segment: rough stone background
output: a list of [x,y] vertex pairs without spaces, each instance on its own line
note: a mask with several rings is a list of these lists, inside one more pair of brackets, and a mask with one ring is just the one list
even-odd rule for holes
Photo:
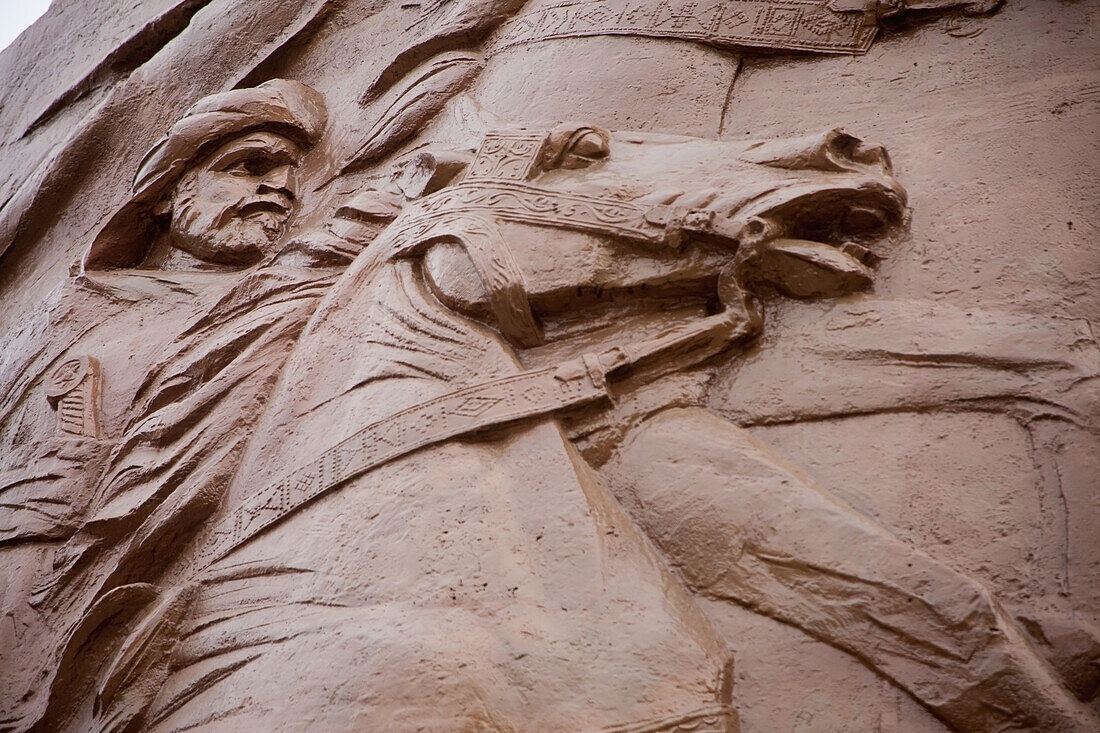
[[[886,145],[911,196],[911,233],[879,268],[877,292],[883,299],[934,300],[942,324],[990,311],[1011,313],[1025,325],[1029,314],[1096,322],[1100,315],[1100,248],[1097,244],[1100,146],[1100,1],[1011,0],[995,16],[967,18],[953,15],[889,27],[866,56],[747,55],[715,135],[727,139],[804,134],[839,125]],[[386,20],[379,1],[97,0],[78,4],[58,2],[0,58],[0,334],[12,329],[63,277],[109,212],[122,201],[138,159],[174,118],[199,96],[276,74],[299,78],[324,90],[349,139],[368,124],[355,100],[371,70],[340,49],[369,47]],[[845,415],[797,422],[748,418],[812,396],[774,389],[768,380],[803,347],[811,349],[831,305],[778,302],[769,304],[770,335],[713,390],[713,407],[747,424],[838,495],[925,551],[989,583],[1010,606],[1070,610],[1094,624],[1100,607],[1099,458],[1094,436],[1062,430],[1029,434],[1010,412],[969,410],[909,396],[940,384],[942,374],[883,376],[871,369],[852,373],[807,360],[815,389],[859,402]],[[773,621],[746,613],[725,614],[725,629],[737,655],[737,697],[745,731],[941,731],[945,728],[911,700],[849,657]],[[1065,510],[1068,553],[1053,538],[1056,503]],[[325,45],[303,48],[301,39],[320,28]],[[1038,449],[1062,456],[1054,467],[1033,459]],[[1095,339],[1078,321],[1082,354]]]
[[[911,197],[911,236],[879,266],[875,293],[888,299],[929,299],[965,314],[981,310],[1086,319],[1094,331],[1081,333],[1082,343],[1091,342],[1100,314],[1100,176],[1100,3],[1014,0],[990,17],[948,18],[883,34],[865,57],[745,58],[721,135],[766,137],[808,133],[838,123],[886,146]],[[959,377],[930,367],[927,381],[863,370],[853,387],[843,370],[806,365],[806,381],[819,391],[858,392],[873,408],[841,418],[757,427],[757,433],[846,501],[936,557],[987,582],[1012,607],[1058,607],[1062,600],[1054,574],[1064,561],[1043,521],[1044,504],[1064,503],[1068,516],[1068,589],[1077,617],[1096,623],[1100,599],[1100,544],[1096,541],[1100,510],[1100,455],[1093,435],[1062,433],[1053,449],[1068,457],[1052,492],[1032,457],[1028,434],[1011,414],[908,408],[899,405],[930,384]],[[739,669],[737,689],[745,731],[941,731],[942,725],[857,662],[777,623],[747,614],[733,637]],[[768,350],[791,341],[792,332],[813,332],[830,305],[775,302],[768,337],[751,362],[725,381],[714,402],[736,414],[746,392],[769,390],[769,375],[783,371],[782,355],[770,360]],[[850,699],[879,699],[878,709],[853,710]],[[788,688],[800,680],[798,697],[777,698],[774,690]],[[1021,343],[1022,352],[1043,346]]]

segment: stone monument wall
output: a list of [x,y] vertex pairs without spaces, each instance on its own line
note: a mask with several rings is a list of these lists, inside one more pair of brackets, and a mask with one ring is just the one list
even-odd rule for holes
[[0,59],[0,731],[285,730],[896,732],[1097,730],[1100,681],[1100,344],[1098,62],[1098,2],[916,0],[422,0],[161,0],[55,3]]

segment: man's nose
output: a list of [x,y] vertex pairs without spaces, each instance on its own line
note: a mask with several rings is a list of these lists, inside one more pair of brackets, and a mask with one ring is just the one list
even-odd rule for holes
[[260,193],[271,192],[280,192],[292,196],[293,194],[293,167],[288,164],[273,168],[262,176],[259,186]]

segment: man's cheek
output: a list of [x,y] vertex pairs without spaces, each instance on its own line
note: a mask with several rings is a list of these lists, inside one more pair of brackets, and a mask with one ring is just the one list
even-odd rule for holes
[[197,195],[210,210],[221,212],[234,207],[247,200],[256,193],[256,187],[249,179],[226,176],[220,177],[209,177],[201,182]]

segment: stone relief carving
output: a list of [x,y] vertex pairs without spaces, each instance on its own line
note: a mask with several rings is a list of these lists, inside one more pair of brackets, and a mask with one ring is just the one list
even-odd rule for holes
[[[838,127],[798,138],[719,140],[610,125],[631,114],[628,90],[607,90],[602,119],[539,125],[489,112],[484,103],[523,52],[614,37],[644,47],[675,66],[681,49],[766,47],[777,51],[866,52],[885,17],[905,10],[984,3],[749,2],[536,3],[488,12],[475,3],[425,3],[409,44],[355,102],[383,109],[361,137],[336,145],[325,97],[305,83],[278,78],[205,97],[189,108],[140,162],[129,199],[108,218],[72,275],[48,301],[48,329],[31,325],[7,343],[28,357],[12,394],[1,424],[14,449],[5,463],[3,545],[23,565],[2,609],[22,638],[13,654],[26,667],[6,678],[0,730],[181,730],[252,726],[265,729],[739,731],[738,696],[724,608],[750,609],[852,656],[957,731],[1096,730],[1097,639],[1069,616],[1020,613],[978,579],[908,542],[831,491],[750,428],[832,409],[775,375],[780,407],[753,405],[771,377],[758,359],[771,311],[782,298],[831,304],[823,329],[868,311],[915,334],[906,303],[897,314],[868,296],[879,263],[905,242],[911,203],[886,150]],[[999,360],[1018,376],[1045,370],[1042,382],[1007,384],[1002,394],[1042,407],[1025,421],[1057,419],[1094,431],[1093,415],[1079,397],[1100,371],[1086,337],[1069,326],[1041,329],[1051,341],[1041,368],[1001,344],[1031,329],[983,315],[960,336],[980,370]],[[932,334],[791,356],[798,364],[850,360],[863,379],[863,355],[951,338]],[[559,66],[531,71],[552,89]],[[1000,397],[988,376],[979,401]]]
[[[914,551],[853,511],[845,508],[742,430],[684,403],[683,391],[664,388],[664,399],[635,397],[655,375],[680,372],[757,334],[763,324],[745,288],[763,281],[799,297],[840,295],[869,285],[866,241],[900,221],[906,195],[892,177],[886,153],[838,130],[806,140],[730,146],[632,134],[618,140],[594,127],[552,133],[489,133],[462,179],[406,209],[338,285],[288,368],[294,393],[276,397],[267,435],[292,434],[255,452],[246,474],[274,475],[268,487],[243,499],[213,530],[203,563],[222,558],[330,489],[366,484],[372,512],[388,488],[371,480],[370,470],[437,441],[614,397],[614,439],[589,439],[593,414],[575,417],[574,435],[594,458],[612,453],[607,480],[631,515],[684,575],[691,591],[741,603],[802,628],[861,657],[961,729],[993,729],[1002,724],[987,709],[1047,727],[1085,730],[1091,723],[1034,652],[1016,625],[980,585]],[[301,468],[285,456],[324,425],[351,426],[357,419],[370,423]],[[707,180],[711,188],[616,200],[614,193],[648,178],[669,186]],[[486,323],[506,338],[505,344],[463,326],[425,294]],[[488,380],[492,352],[507,353],[499,378]],[[554,262],[542,262],[548,228],[554,235]],[[444,391],[426,403],[409,401],[437,387]],[[515,357],[522,366],[556,365],[516,374]],[[676,465],[702,471],[678,478]],[[320,354],[334,373],[317,372]],[[409,459],[420,471],[429,458]],[[391,491],[408,484],[390,477]],[[630,267],[600,267],[626,259]],[[308,369],[312,384],[295,376]],[[684,234],[698,238],[686,249]],[[624,147],[621,171],[615,153]],[[807,238],[826,235],[834,244]]]
[[239,269],[262,261],[282,233],[295,201],[294,171],[304,147],[314,144],[325,126],[325,103],[315,91],[297,81],[273,80],[255,89],[239,90],[211,96],[196,104],[146,155],[134,180],[130,200],[115,214],[93,244],[83,263],[86,270],[116,269],[122,267],[170,270],[212,269],[216,267]]

